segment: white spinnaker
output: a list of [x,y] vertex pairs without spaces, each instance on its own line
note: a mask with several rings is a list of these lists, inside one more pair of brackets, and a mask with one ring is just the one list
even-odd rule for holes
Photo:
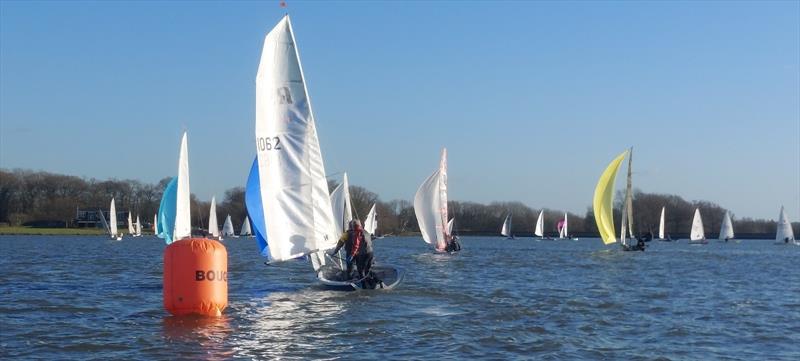
[[795,239],[792,227],[785,212],[783,205],[780,211],[779,218],[777,224],[776,241],[783,242],[787,237],[789,241],[793,241]]
[[109,219],[109,226],[111,237],[117,237],[118,233],[117,222],[117,217],[115,204],[115,200],[113,197],[110,204]]
[[256,124],[255,128],[259,182],[270,261],[285,261],[319,250],[334,248],[338,239],[335,230],[325,171],[310,100],[307,91],[289,16],[287,14],[265,37],[256,80]]
[[240,236],[248,236],[252,235],[252,232],[250,224],[249,217],[245,216],[242,226],[240,230]]
[[333,190],[330,195],[335,232],[337,237],[342,235],[348,228],[349,223],[353,219],[351,201],[349,190],[349,181],[346,173],[344,173],[342,183]]
[[734,239],[734,232],[730,215],[727,210],[723,219],[719,236],[720,240],[730,239]]
[[658,238],[661,239],[665,239],[665,207],[662,207],[660,218],[658,234]]
[[188,151],[188,146],[187,133],[184,131],[181,142],[179,157],[177,186],[176,197],[176,212],[175,227],[173,235],[173,241],[191,237],[190,185],[189,178]]
[[534,233],[536,236],[543,237],[543,210],[541,210],[538,216],[535,228],[535,232]]
[[508,237],[511,237],[512,215],[508,214],[503,223],[501,230],[501,235]]
[[220,233],[218,223],[216,209],[216,203],[215,198],[216,197],[212,196],[211,205],[210,205],[208,229],[209,234],[214,237],[219,237]]
[[377,227],[377,221],[376,204],[373,204],[368,213],[365,220],[364,225],[364,229],[370,234],[375,234]]
[[133,222],[132,214],[129,210],[128,215],[127,223],[129,234],[133,235],[134,233],[135,235],[135,230]]
[[704,229],[699,209],[695,209],[690,235],[690,239],[692,241],[705,239],[704,233]]
[[439,167],[436,171],[423,182],[415,195],[414,204],[415,212],[424,241],[432,245],[438,250],[444,250],[449,235],[446,231],[446,225],[448,217],[447,202],[447,182],[446,149],[443,149]]
[[235,236],[234,228],[232,222],[231,216],[229,215],[228,214],[223,225],[223,226],[221,234],[223,237]]
[[135,235],[140,236],[141,236],[142,232],[142,228],[139,215],[137,215],[135,225]]

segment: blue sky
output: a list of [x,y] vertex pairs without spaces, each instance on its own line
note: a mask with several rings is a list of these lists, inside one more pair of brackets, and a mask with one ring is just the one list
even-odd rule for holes
[[[482,202],[519,200],[531,206],[585,212],[600,173],[612,158],[629,146],[634,146],[634,186],[645,191],[677,194],[689,200],[710,200],[743,217],[775,218],[782,203],[793,220],[800,219],[800,2],[303,2],[288,2],[315,113],[328,174],[348,170],[351,182],[378,192],[383,199],[411,199],[419,184],[435,169],[441,147],[448,147],[450,199]],[[188,129],[192,191],[205,200],[245,181],[254,153],[254,82],[263,38],[286,11],[276,1],[174,2],[34,2],[4,1],[0,3],[0,167],[36,169],[96,178],[139,179],[150,183],[175,174],[180,132]]]

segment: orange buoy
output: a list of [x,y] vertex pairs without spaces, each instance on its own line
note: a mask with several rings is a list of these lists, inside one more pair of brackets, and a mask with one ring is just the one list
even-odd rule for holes
[[227,306],[228,290],[227,275],[227,252],[224,246],[218,241],[207,239],[184,239],[172,243],[166,247],[164,255],[163,301],[165,309],[174,315],[196,314],[210,316],[220,316],[222,312]]

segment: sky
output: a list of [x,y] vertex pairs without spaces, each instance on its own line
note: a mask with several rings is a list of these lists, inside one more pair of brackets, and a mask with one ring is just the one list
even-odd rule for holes
[[476,202],[519,201],[532,206],[586,213],[599,175],[611,160],[628,147],[634,147],[634,187],[646,192],[676,194],[688,200],[708,200],[732,211],[735,216],[775,219],[782,204],[793,221],[800,219],[800,2],[495,2],[491,1],[385,2],[289,2],[285,10],[275,1],[131,2],[0,1],[0,167],[33,169],[100,179],[136,179],[150,183],[176,174],[180,133],[188,131],[192,192],[203,200],[245,183],[254,154],[255,77],[264,36],[286,12],[290,14],[317,123],[326,170],[334,179],[347,170],[351,184],[364,186],[386,199],[411,199],[422,181],[436,169],[441,148],[449,149],[449,199]]

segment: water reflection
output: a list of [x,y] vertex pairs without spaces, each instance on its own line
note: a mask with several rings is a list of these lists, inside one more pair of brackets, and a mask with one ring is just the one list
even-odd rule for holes
[[212,361],[228,359],[233,356],[233,351],[227,344],[227,338],[232,334],[234,330],[229,316],[224,315],[220,317],[211,317],[195,315],[189,315],[185,316],[165,316],[162,320],[162,333],[166,342],[170,344],[189,344],[196,345],[199,349],[194,348],[192,358]]

